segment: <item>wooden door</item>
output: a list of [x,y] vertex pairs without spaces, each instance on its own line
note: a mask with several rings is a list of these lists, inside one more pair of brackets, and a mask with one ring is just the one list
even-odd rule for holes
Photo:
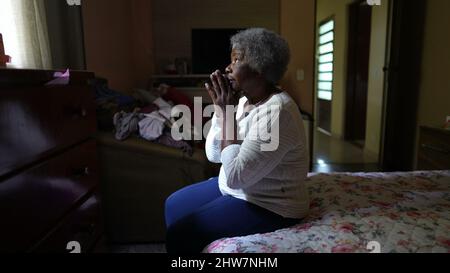
[[348,58],[346,100],[346,104],[345,135],[345,139],[351,141],[364,141],[366,133],[367,104],[368,90],[369,68],[371,29],[372,7],[367,5],[363,2],[357,2],[349,5],[349,24],[348,47]]

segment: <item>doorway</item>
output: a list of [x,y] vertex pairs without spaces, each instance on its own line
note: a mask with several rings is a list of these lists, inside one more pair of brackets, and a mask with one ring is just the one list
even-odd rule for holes
[[[384,108],[384,91],[386,55],[388,33],[389,11],[390,0],[383,1],[381,6],[369,6],[366,1],[356,0],[317,0],[316,26],[317,30],[316,78],[315,107],[316,111],[314,137],[313,159],[314,171],[320,172],[339,171],[381,171],[380,162]],[[323,42],[329,42],[330,37],[322,37],[324,24],[333,21],[333,46],[326,50],[332,50],[332,56],[324,56]],[[327,61],[331,63],[327,66],[322,64]]]
[[345,116],[345,140],[353,143],[364,149],[366,136],[367,116],[368,83],[369,81],[369,68],[370,54],[371,36],[372,14],[372,7],[366,4],[366,1],[359,1],[349,5],[348,12],[348,20],[349,24],[348,37],[347,81]]

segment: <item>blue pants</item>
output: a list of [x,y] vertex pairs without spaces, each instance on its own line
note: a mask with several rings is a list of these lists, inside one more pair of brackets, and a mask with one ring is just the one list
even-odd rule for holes
[[173,194],[166,200],[165,209],[165,214],[167,230],[166,244],[168,253],[199,253],[209,244],[218,239],[229,237],[243,236],[261,233],[265,233],[288,227],[299,223],[299,219],[289,219],[250,203],[230,196],[223,196],[219,189],[218,182],[218,178],[213,178],[207,181],[189,186]]

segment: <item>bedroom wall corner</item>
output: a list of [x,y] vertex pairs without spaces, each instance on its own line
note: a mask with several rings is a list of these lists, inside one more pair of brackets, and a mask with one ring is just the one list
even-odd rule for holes
[[279,0],[235,0],[221,1],[199,0],[153,0],[153,23],[155,62],[156,73],[163,73],[165,65],[173,63],[176,58],[185,58],[192,61],[191,29],[238,28],[263,27],[273,31],[279,32]]
[[110,87],[116,90],[121,91],[126,93],[131,92],[133,88],[140,87],[146,87],[148,81],[153,71],[153,47],[151,10],[152,8],[150,0],[97,0],[93,1],[83,1],[82,5],[84,32],[86,62],[87,70],[95,72],[98,77],[103,77],[108,79]]
[[424,125],[434,127],[442,127],[445,122],[446,116],[450,115],[450,80],[448,76],[450,64],[450,52],[448,49],[450,46],[450,36],[446,35],[450,21],[450,17],[446,15],[450,8],[450,1],[427,1],[427,5],[424,42],[422,65],[422,78],[420,90],[419,111],[419,125]]
[[[316,0],[280,0],[280,33],[286,39],[290,45],[291,51],[291,61],[286,74],[281,84],[284,89],[292,96],[301,109],[313,115],[314,108],[313,104],[314,100],[314,74],[315,50],[315,19],[316,13],[315,8],[316,4]],[[303,80],[297,78],[297,73],[303,70],[304,74]]]
[[426,126],[442,128],[446,121],[446,117],[450,115],[450,80],[448,76],[450,64],[450,52],[448,49],[450,46],[450,36],[446,35],[450,22],[450,18],[447,14],[450,10],[450,1],[427,1],[424,43],[422,61],[421,81],[419,97],[418,124],[416,132],[416,138],[417,142],[415,156],[415,162],[417,162],[417,150],[419,138],[419,126]]

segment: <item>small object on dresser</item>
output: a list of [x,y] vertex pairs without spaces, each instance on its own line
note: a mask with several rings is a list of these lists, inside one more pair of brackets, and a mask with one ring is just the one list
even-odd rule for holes
[[418,151],[418,161],[417,170],[450,170],[450,131],[437,128],[430,127],[424,126],[420,126],[420,135]]
[[11,57],[7,55],[5,55],[3,40],[1,32],[0,34],[0,67],[6,67],[6,64],[11,62]]
[[177,72],[180,75],[185,75],[189,73],[188,68],[188,60],[183,58],[176,58],[175,60],[175,64]]
[[70,83],[70,71],[68,68],[64,73],[60,72],[55,72],[53,75],[54,79],[45,84],[47,86],[67,85]]
[[450,116],[447,116],[446,123],[444,126],[445,131],[446,130],[450,130]]

